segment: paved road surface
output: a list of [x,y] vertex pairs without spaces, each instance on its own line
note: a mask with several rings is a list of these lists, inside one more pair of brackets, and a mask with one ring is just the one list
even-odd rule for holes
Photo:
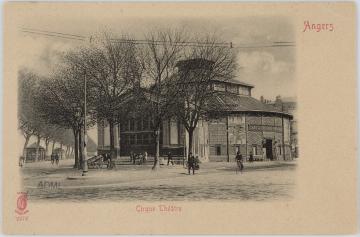
[[32,164],[22,169],[24,189],[29,192],[29,199],[35,201],[41,200],[54,201],[70,201],[116,200],[121,200],[125,201],[138,200],[154,201],[165,200],[169,201],[174,200],[250,200],[255,201],[292,199],[295,187],[296,171],[296,162],[257,162],[245,164],[245,171],[240,174],[235,172],[235,163],[203,163],[199,172],[193,176],[187,174],[187,170],[180,166],[163,166],[157,171],[151,171],[151,166],[134,166],[130,165],[117,167],[116,170],[90,170],[87,178],[81,178],[81,171],[72,169],[70,161],[64,161],[59,167],[53,166],[47,162]]

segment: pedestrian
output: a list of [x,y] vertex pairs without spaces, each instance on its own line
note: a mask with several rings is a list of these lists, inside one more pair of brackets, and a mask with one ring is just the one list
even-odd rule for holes
[[169,166],[170,161],[173,166],[174,164],[174,163],[171,152],[168,152],[168,158],[167,165]]
[[106,156],[107,163],[107,167],[108,169],[112,168],[112,159],[110,154],[108,153],[104,156]]
[[144,159],[143,154],[139,153],[137,154],[136,155],[136,160],[138,160],[139,164],[137,165],[141,165]]
[[59,157],[58,153],[56,153],[55,158],[56,165],[59,165]]
[[241,153],[239,152],[241,151],[238,151],[236,156],[235,159],[236,159],[238,169],[237,168],[236,172],[237,174],[238,170],[239,168],[239,170],[241,173],[244,167],[243,164],[243,158]]
[[250,152],[249,162],[253,162],[254,160],[253,154],[254,153]]
[[138,153],[134,153],[133,160],[133,164],[135,165],[137,160],[139,159],[139,154]]
[[53,165],[55,161],[55,155],[53,152],[51,155],[51,164]]
[[23,166],[25,162],[25,158],[22,156],[20,156],[19,161],[19,166],[22,167],[23,167]]
[[188,173],[190,176],[190,170],[192,169],[193,176],[195,173],[195,158],[192,153],[193,152],[189,152],[188,165]]
[[143,155],[143,163],[145,164],[147,161],[148,157],[148,153],[145,151]]
[[130,151],[130,162],[133,162],[133,158],[134,154],[133,151]]

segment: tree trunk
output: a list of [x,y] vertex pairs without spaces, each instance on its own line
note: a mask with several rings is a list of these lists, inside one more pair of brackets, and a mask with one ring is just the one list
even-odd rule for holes
[[79,140],[79,164],[78,169],[82,169],[83,157],[83,153],[84,145],[82,133],[83,132],[82,130],[84,129],[80,129],[79,133],[78,134],[79,138],[78,136]]
[[[188,149],[188,153],[192,152],[193,144],[193,133],[194,129],[192,128],[191,127],[188,131],[189,139]],[[196,155],[194,154],[193,154],[194,156]]]
[[23,148],[23,157],[26,158],[26,149],[29,141],[31,137],[31,135],[27,135],[26,137],[25,135],[25,142]]
[[75,159],[74,168],[79,168],[79,159],[78,152],[79,148],[78,139],[78,131],[74,131],[74,149],[73,151],[75,152],[74,156],[75,154]]
[[52,146],[52,150],[51,154],[55,153],[54,152],[55,143],[57,142],[53,141]]
[[26,149],[29,141],[31,137],[31,135],[26,135],[25,137],[25,141],[23,149],[24,165],[26,162],[27,154]]
[[155,133],[155,147],[156,145],[155,150],[156,150],[154,159],[154,163],[152,169],[152,170],[156,170],[156,169],[160,168],[160,164],[159,160],[160,156],[160,128],[158,128]]
[[36,143],[37,147],[36,145],[35,161],[38,161],[39,159],[39,155],[40,141],[40,136],[37,136],[37,145]]
[[65,154],[65,158],[66,160],[69,156],[69,155],[70,148],[67,144]]
[[68,150],[68,146],[66,144],[65,146],[64,159],[66,159]]
[[46,144],[45,151],[45,156],[49,155],[48,154],[48,148],[50,141],[47,137],[45,140],[45,146]]
[[62,150],[63,145],[61,142],[60,147],[60,159],[64,158],[63,157],[63,148]]
[[112,160],[116,158],[115,155],[116,157],[114,146],[115,148],[114,139],[115,139],[114,136],[114,122],[111,120],[107,121],[109,122],[109,127],[110,133],[109,131],[110,139],[110,153]]

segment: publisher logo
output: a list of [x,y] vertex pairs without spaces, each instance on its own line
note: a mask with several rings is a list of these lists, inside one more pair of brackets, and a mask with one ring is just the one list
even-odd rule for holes
[[27,201],[28,201],[27,197],[27,193],[21,192],[19,193],[18,194],[17,203],[17,207],[15,211],[17,214],[22,215],[26,214],[29,211],[25,208],[27,208]]

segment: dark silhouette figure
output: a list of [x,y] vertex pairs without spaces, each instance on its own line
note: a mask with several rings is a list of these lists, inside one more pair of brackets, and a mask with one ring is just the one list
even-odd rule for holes
[[167,165],[169,165],[170,161],[173,166],[174,164],[174,163],[171,152],[168,152],[168,158]]
[[51,164],[53,165],[55,161],[55,155],[53,152],[51,155]]
[[254,160],[253,154],[254,153],[250,152],[249,162],[253,162]]
[[240,152],[241,151],[238,151],[236,157],[235,157],[237,164],[238,169],[236,171],[237,174],[238,170],[239,170],[241,173],[244,167],[243,164],[243,158]]
[[193,176],[195,173],[195,165],[196,161],[195,163],[195,158],[191,152],[189,153],[188,164],[188,173],[190,176],[190,170],[192,169]]
[[55,158],[56,165],[59,165],[59,155],[57,154],[56,153]]

